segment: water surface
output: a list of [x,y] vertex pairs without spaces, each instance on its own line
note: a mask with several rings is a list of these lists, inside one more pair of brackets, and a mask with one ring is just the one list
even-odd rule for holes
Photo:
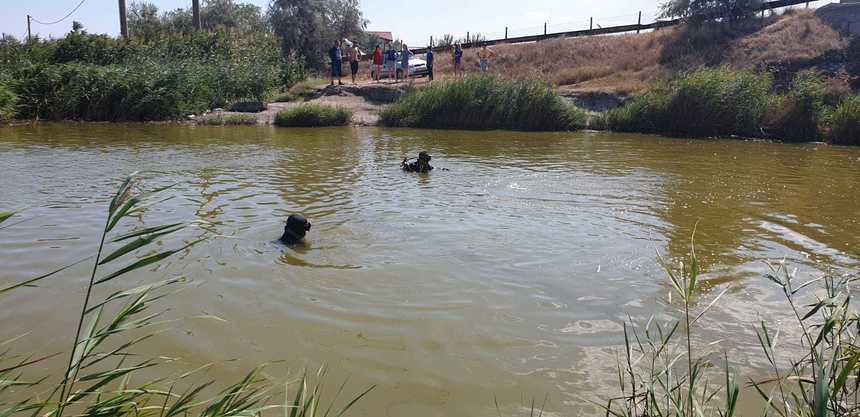
[[[157,268],[124,278],[103,292],[182,274],[190,280],[182,292],[167,301],[170,317],[181,319],[144,350],[182,358],[181,367],[216,362],[210,376],[233,379],[255,364],[285,358],[292,370],[328,363],[335,383],[349,375],[354,392],[370,384],[379,384],[353,416],[495,416],[494,395],[508,416],[529,398],[549,396],[548,410],[569,416],[592,409],[582,400],[613,392],[615,349],[622,341],[622,322],[629,316],[637,321],[674,312],[666,303],[667,286],[655,253],[674,259],[687,255],[694,226],[709,292],[732,288],[703,324],[697,343],[722,340],[714,349],[732,352],[744,370],[763,366],[751,326],[760,320],[779,321],[788,316],[778,292],[761,277],[768,267],[762,261],[786,259],[805,277],[856,270],[859,261],[860,149],[758,142],[689,140],[597,133],[534,133],[353,129],[290,130],[265,127],[199,127],[164,125],[43,124],[31,127],[0,128],[0,209],[25,209],[14,226],[0,230],[0,258],[3,284],[37,275],[91,254],[104,221],[106,201],[123,176],[138,170],[149,187],[177,182],[172,198],[133,220],[137,226],[201,218],[212,225],[185,231],[181,239],[209,238]],[[69,343],[88,268],[83,264],[38,288],[22,290],[0,301],[0,340],[31,331],[15,348],[45,353]],[[303,212],[314,224],[307,246],[290,249],[275,243],[288,213]],[[428,175],[405,174],[397,168],[401,159],[428,150],[437,169]]]

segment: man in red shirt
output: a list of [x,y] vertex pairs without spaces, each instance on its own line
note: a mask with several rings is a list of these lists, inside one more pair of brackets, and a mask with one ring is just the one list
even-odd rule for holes
[[378,83],[380,81],[381,73],[383,66],[384,62],[384,58],[382,50],[380,45],[377,45],[373,54],[373,64],[375,67],[374,77]]

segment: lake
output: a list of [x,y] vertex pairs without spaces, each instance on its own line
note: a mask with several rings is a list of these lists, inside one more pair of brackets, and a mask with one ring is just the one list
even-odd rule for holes
[[[702,322],[694,341],[717,352],[728,351],[744,374],[766,367],[752,328],[761,320],[783,324],[788,335],[792,324],[780,292],[762,276],[769,270],[764,261],[786,260],[802,279],[857,270],[860,259],[860,149],[811,144],[793,145],[731,140],[690,140],[626,134],[477,132],[352,128],[294,130],[268,127],[200,127],[164,124],[42,124],[0,128],[0,209],[27,209],[0,228],[1,285],[23,280],[95,253],[110,196],[125,176],[138,170],[147,189],[177,182],[168,199],[132,220],[133,225],[153,225],[173,221],[205,220],[210,225],[184,230],[180,240],[207,239],[155,268],[122,278],[99,290],[105,293],[181,274],[189,279],[180,292],[163,301],[175,323],[141,350],[178,358],[177,367],[190,369],[214,361],[208,377],[234,380],[250,367],[267,361],[286,360],[268,371],[276,379],[328,364],[331,389],[349,376],[348,391],[358,393],[371,384],[379,385],[350,416],[496,416],[495,396],[504,415],[522,415],[521,404],[547,399],[547,411],[568,416],[595,409],[584,401],[614,394],[616,348],[623,343],[623,323],[674,314],[668,285],[656,253],[676,261],[688,255],[694,228],[697,253],[705,271],[705,302],[724,289],[730,289]],[[91,265],[81,264],[34,288],[24,288],[0,300],[0,340],[30,332],[14,344],[14,351],[46,354],[68,349]],[[288,248],[276,243],[289,213],[302,213],[314,223],[305,247]],[[426,175],[402,173],[398,163],[422,150],[431,153],[436,170]],[[67,358],[58,358],[36,370],[55,373]]]

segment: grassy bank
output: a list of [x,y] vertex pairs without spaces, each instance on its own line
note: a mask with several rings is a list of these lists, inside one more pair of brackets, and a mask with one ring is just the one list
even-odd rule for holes
[[[628,95],[642,92],[661,80],[681,71],[687,71],[704,66],[716,66],[725,65],[735,69],[778,68],[797,65],[799,70],[813,65],[806,62],[831,52],[845,50],[849,42],[814,14],[814,10],[795,10],[784,15],[727,24],[714,22],[674,27],[648,33],[547,40],[542,42],[492,46],[497,55],[491,62],[491,71],[499,76],[536,78],[569,89],[583,91],[601,91]],[[451,53],[436,53],[436,73],[449,74],[454,70]],[[480,72],[475,49],[465,50],[464,67],[467,72]],[[604,22],[594,21],[605,26]]]
[[336,126],[345,126],[351,123],[353,115],[351,110],[345,108],[322,104],[304,104],[296,107],[280,111],[276,114],[274,122],[276,126],[287,127],[313,127]]
[[783,91],[779,91],[771,74],[745,70],[735,70],[725,67],[719,67],[683,73],[650,89],[622,107],[606,112],[605,125],[611,130],[697,137],[722,137],[733,136],[773,139],[794,142],[829,140],[834,143],[851,144],[852,121],[857,118],[856,98],[847,90],[831,88],[823,77],[811,72],[799,72]]
[[470,76],[466,78],[435,83],[425,88],[411,91],[397,102],[384,108],[380,114],[380,123],[387,126],[451,129],[503,129],[533,131],[553,131],[577,129],[585,125],[586,117],[584,112],[567,103],[551,88],[537,80],[508,80],[493,76]]
[[215,115],[210,115],[197,119],[195,123],[202,125],[223,125],[227,126],[236,125],[253,125],[257,123],[257,119],[255,115],[251,114],[217,114]]

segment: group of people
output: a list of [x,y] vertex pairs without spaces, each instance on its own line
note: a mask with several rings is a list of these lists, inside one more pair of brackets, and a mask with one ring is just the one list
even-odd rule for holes
[[[395,48],[393,42],[387,42],[384,51],[381,45],[376,46],[372,56],[372,64],[373,68],[372,75],[375,81],[380,82],[384,73],[390,79],[397,82],[401,79],[408,80],[410,69],[409,61],[414,55],[405,43],[401,45],[399,53]],[[347,48],[345,53],[341,46],[341,41],[336,41],[329,51],[329,55],[331,62],[331,86],[337,81],[339,85],[343,85],[341,78],[344,58],[348,59],[351,73],[352,84],[355,84],[359,68],[359,62],[363,54],[357,45],[353,44]],[[452,49],[452,54],[455,78],[464,75],[463,64],[464,51],[458,42]],[[481,72],[488,72],[491,59],[496,53],[483,44],[477,53]],[[428,78],[431,83],[434,79],[435,54],[432,47],[429,47],[425,57]]]

